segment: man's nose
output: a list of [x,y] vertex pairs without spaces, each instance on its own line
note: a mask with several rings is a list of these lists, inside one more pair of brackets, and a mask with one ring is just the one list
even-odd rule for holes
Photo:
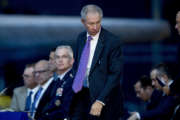
[[175,26],[175,29],[177,29],[177,23]]
[[97,24],[94,24],[93,27],[95,29],[97,29]]

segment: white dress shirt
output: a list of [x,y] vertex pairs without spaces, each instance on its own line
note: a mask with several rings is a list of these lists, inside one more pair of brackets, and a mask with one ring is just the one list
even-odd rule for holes
[[68,72],[72,69],[70,67],[68,70],[63,73],[59,75],[58,76],[59,79],[62,80],[66,74]]
[[40,95],[36,103],[35,108],[37,108],[42,97],[45,92],[53,80],[53,77],[52,77],[43,85],[38,87],[38,89],[41,87],[44,89],[42,90]]
[[38,86],[32,89],[28,88],[27,91],[27,95],[28,97],[31,91],[33,92],[31,96],[31,104],[30,108],[31,108],[33,101],[34,103],[34,98],[37,91],[38,91],[39,87]]
[[[99,32],[94,36],[92,36],[91,35],[92,39],[90,42],[90,52],[88,61],[86,73],[86,77],[85,77],[87,80],[87,84],[89,84],[88,78],[92,63],[92,62],[96,48],[98,41],[101,30],[100,28]],[[104,106],[105,105],[102,101],[96,100],[96,101],[100,103]],[[88,37],[89,36],[90,36],[88,33],[87,34],[87,39]]]
[[[87,71],[86,72],[88,77],[89,75],[89,74],[91,67],[92,62],[95,51],[99,37],[100,32],[101,30],[94,36],[92,36],[91,35],[92,39],[90,42],[90,52],[87,66]],[[90,36],[88,33],[87,34],[87,39],[88,37],[89,36]],[[86,41],[87,41],[87,40],[86,39]]]

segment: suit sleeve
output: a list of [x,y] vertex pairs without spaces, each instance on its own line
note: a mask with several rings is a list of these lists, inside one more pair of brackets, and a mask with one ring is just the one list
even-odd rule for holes
[[[121,45],[120,43],[116,44],[115,42],[114,47],[111,46],[112,48],[109,53],[108,57],[109,59],[107,65],[108,63],[108,73],[107,77],[108,76],[105,87],[104,88],[102,92],[98,98],[98,100],[103,101],[101,102],[106,103],[106,99],[109,94],[112,90],[114,88],[117,86],[120,86],[120,80],[122,69],[122,56]],[[118,40],[117,40],[118,42],[120,41]]]
[[21,109],[17,106],[19,106],[17,102],[17,94],[16,90],[17,92],[16,88],[13,92],[13,95],[11,103],[10,108],[16,111],[19,111]]
[[164,116],[171,115],[169,116],[170,118],[172,114],[176,105],[176,99],[172,96],[168,96],[165,98],[163,98],[164,100],[160,102],[160,104],[154,109],[150,110],[140,113],[141,118],[142,120],[147,119],[152,119],[166,117]]

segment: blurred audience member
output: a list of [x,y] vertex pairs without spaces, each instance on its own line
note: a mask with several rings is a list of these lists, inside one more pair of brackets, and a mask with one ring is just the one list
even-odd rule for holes
[[[179,54],[178,58],[179,56],[178,60],[179,66],[178,65],[179,68],[177,68],[179,71],[179,73],[177,77],[175,78],[177,78],[174,82],[170,87],[171,90],[169,90],[173,93],[180,94],[180,86],[179,88],[180,84],[180,45],[179,43],[179,51],[177,52],[179,52],[178,56]],[[176,23],[175,27],[177,30],[180,36],[180,11],[178,11],[176,17]]]
[[46,114],[43,119],[43,120],[48,118],[48,120],[57,120],[55,119],[62,120],[68,118],[69,110],[73,94],[74,94],[72,88],[72,83],[74,78],[74,74],[71,68],[72,68],[74,62],[73,53],[73,52],[70,46],[58,46],[55,52],[55,62],[57,69],[56,74],[57,72],[58,78],[59,79],[55,79],[56,85],[55,90],[54,88],[55,95],[54,99],[52,99],[50,104],[46,111],[47,114],[48,112],[48,115]]
[[55,51],[51,51],[49,55],[49,67],[52,72],[53,70],[53,76],[55,80],[58,78],[57,72],[57,68],[55,62]]
[[141,80],[138,80],[134,86],[134,87],[136,94],[137,97],[146,102],[148,102],[147,106],[147,110],[153,109],[154,108],[159,104],[160,100],[160,99],[162,96],[162,92],[155,89],[154,88],[152,85],[152,80],[146,76],[144,76],[139,79]]
[[55,72],[56,72],[55,58],[55,51],[51,51],[49,55],[49,65],[51,66],[49,66],[52,71]]
[[70,46],[58,46],[55,52],[55,63],[57,70],[56,69],[57,78],[54,78],[52,68],[51,70],[50,65],[47,64],[47,61],[43,61],[37,62],[39,63],[35,65],[35,70],[37,81],[39,81],[40,87],[39,91],[42,88],[41,94],[40,92],[38,96],[38,91],[37,94],[37,103],[35,103],[36,112],[34,118],[37,120],[63,120],[67,118],[69,113],[69,109],[71,102],[72,97],[73,95],[72,84],[74,77],[73,73],[71,69],[74,62],[73,54],[72,50]]
[[167,65],[165,64],[161,64],[163,63],[159,64],[152,69],[150,73],[150,76],[152,80],[152,84],[156,89],[161,90],[166,94],[168,94],[166,90],[165,91],[164,87],[169,87],[173,82],[173,80],[171,76],[170,71]]
[[31,65],[27,65],[25,69],[23,74],[24,86],[19,87],[14,89],[14,92],[11,104],[11,109],[15,110],[16,111],[29,111],[31,107],[33,99],[34,99],[34,96],[37,90],[37,84],[34,78],[34,66],[32,63]]
[[36,120],[40,119],[39,118],[43,113],[44,109],[48,106],[49,102],[53,97],[52,93],[51,95],[51,90],[53,89],[54,85],[52,81],[53,81],[53,73],[50,69],[49,66],[49,62],[46,60],[42,60],[38,61],[35,65],[35,67],[34,72],[36,81],[39,85],[38,91],[37,91],[35,96],[34,99],[31,109],[31,114],[29,115],[33,118],[35,117]]
[[[171,85],[170,87],[164,87],[164,89],[166,92],[167,93],[175,96],[176,98],[177,96],[177,100],[178,104],[174,112],[173,119],[174,120],[180,120],[180,86],[179,88],[180,84],[180,73],[179,75],[180,71],[180,61],[179,63],[180,59],[180,44],[178,44],[179,48],[178,46],[178,64],[177,68],[179,73],[178,74],[178,75],[175,80]],[[180,11],[178,11],[176,15],[176,22],[175,29],[177,29],[179,36],[180,34]]]
[[143,77],[145,78],[141,78],[135,85],[135,88],[137,96],[141,98],[142,100],[150,102],[149,103],[147,107],[147,111],[139,112],[141,113],[135,112],[133,112],[131,116],[127,119],[130,120],[149,120],[170,120],[173,114],[176,103],[175,105],[176,99],[172,96],[163,95],[160,93],[154,93],[157,91],[153,90],[152,83],[150,79],[146,77]]

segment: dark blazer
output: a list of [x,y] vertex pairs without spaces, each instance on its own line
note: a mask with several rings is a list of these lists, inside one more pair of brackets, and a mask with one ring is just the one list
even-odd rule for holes
[[[89,79],[89,86],[90,98],[92,103],[96,100],[100,100],[106,104],[102,112],[102,116],[107,116],[107,115],[112,117],[111,120],[113,120],[113,117],[120,115],[120,113],[122,106],[122,96],[120,88],[120,81],[122,69],[122,58],[121,43],[120,39],[111,33],[106,30],[102,28],[101,29],[101,30],[98,41],[95,51],[90,71],[88,81]],[[74,66],[75,70],[78,67],[82,51],[85,45],[87,37],[87,32],[83,32],[78,36],[77,41],[77,47],[75,57],[75,61],[77,66]],[[108,119],[110,119],[110,118],[106,117],[103,118],[103,120]]]
[[[62,80],[53,80],[53,81],[48,88],[41,99],[37,109],[37,114],[35,114],[35,119],[38,120],[60,120],[68,117],[69,109],[71,103],[72,97],[74,93],[72,89],[72,84],[74,77],[72,70],[70,70],[63,78]],[[58,89],[64,90],[62,92],[58,92]]]
[[163,92],[155,89],[153,92],[149,102],[148,102],[146,110],[151,110],[157,107],[160,103],[163,96]]
[[141,119],[144,120],[170,120],[172,116],[177,103],[177,102],[174,96],[163,96],[162,98],[161,96],[160,103],[156,107],[150,110],[148,110],[144,112],[140,113]]

